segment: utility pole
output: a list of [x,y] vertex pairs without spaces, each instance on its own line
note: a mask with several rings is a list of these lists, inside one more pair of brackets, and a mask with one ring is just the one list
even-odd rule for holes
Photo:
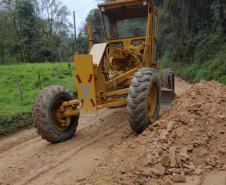
[[76,25],[76,16],[75,11],[73,11],[73,15],[74,25],[74,29],[75,41],[77,38]]
[[76,24],[76,16],[75,11],[73,11],[73,15],[74,25],[74,32],[75,40],[74,44],[75,42],[74,48],[75,46],[75,53],[77,53],[77,41],[76,43],[77,39]]

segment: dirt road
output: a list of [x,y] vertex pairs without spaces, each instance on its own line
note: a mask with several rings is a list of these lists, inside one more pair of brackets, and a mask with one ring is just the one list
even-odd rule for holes
[[[113,144],[123,142],[123,133],[128,126],[127,117],[125,108],[121,108],[119,109],[113,109],[101,110],[98,117],[94,116],[88,117],[84,117],[80,119],[80,125],[76,136],[72,140],[59,144],[54,145],[40,139],[40,138],[36,133],[34,129],[26,130],[20,132],[12,136],[0,139],[0,185],[45,185],[49,184],[54,185],[68,185],[77,184],[85,178],[90,175],[95,168],[106,156],[110,156],[108,148],[109,149]],[[180,79],[177,79],[177,93],[180,94],[191,86]]]
[[33,129],[29,130],[23,131],[13,136],[7,138],[1,139],[0,148],[0,185],[13,184],[17,185],[34,184],[40,185],[49,184],[72,184],[78,180],[90,174],[100,160],[104,157],[107,150],[112,143],[120,141],[120,134],[123,128],[127,127],[126,117],[126,113],[125,109],[113,109],[100,111],[98,117],[85,117],[81,119],[78,133],[72,140],[56,145],[50,144],[40,139]]

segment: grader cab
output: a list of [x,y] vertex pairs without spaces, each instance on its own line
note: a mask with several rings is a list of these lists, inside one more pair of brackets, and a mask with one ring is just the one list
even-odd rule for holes
[[92,30],[88,29],[90,53],[86,55],[78,55],[74,57],[76,74],[75,78],[78,96],[78,99],[74,99],[73,95],[61,86],[51,86],[43,89],[37,97],[34,104],[33,111],[33,120],[38,131],[42,138],[53,143],[61,142],[69,139],[73,137],[78,125],[79,116],[85,115],[96,115],[99,109],[127,106],[128,112],[128,120],[132,130],[136,133],[142,133],[148,126],[156,121],[159,115],[160,107],[161,102],[167,104],[174,98],[174,75],[171,70],[161,71],[157,55],[157,45],[158,41],[157,28],[157,13],[151,0],[125,0],[116,2],[102,4],[98,5],[102,15],[103,25],[106,37],[106,43],[96,44],[92,43]]

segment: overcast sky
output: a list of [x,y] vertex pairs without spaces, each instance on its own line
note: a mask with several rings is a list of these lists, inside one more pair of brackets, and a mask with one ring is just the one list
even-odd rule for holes
[[79,32],[79,27],[80,29],[84,22],[86,17],[90,10],[97,7],[98,0],[61,0],[63,3],[64,4],[71,10],[71,14],[70,21],[73,22],[73,9],[76,13],[76,17],[77,29],[78,30],[77,33]]

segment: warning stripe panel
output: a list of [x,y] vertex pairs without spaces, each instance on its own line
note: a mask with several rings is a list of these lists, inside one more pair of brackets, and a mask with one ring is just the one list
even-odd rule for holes
[[79,83],[82,83],[82,81],[79,75],[76,75],[76,77]]
[[91,83],[92,81],[93,75],[91,73],[88,80],[88,83]]
[[92,99],[90,99],[91,103],[92,103],[93,107],[96,107],[96,104],[94,100]]

